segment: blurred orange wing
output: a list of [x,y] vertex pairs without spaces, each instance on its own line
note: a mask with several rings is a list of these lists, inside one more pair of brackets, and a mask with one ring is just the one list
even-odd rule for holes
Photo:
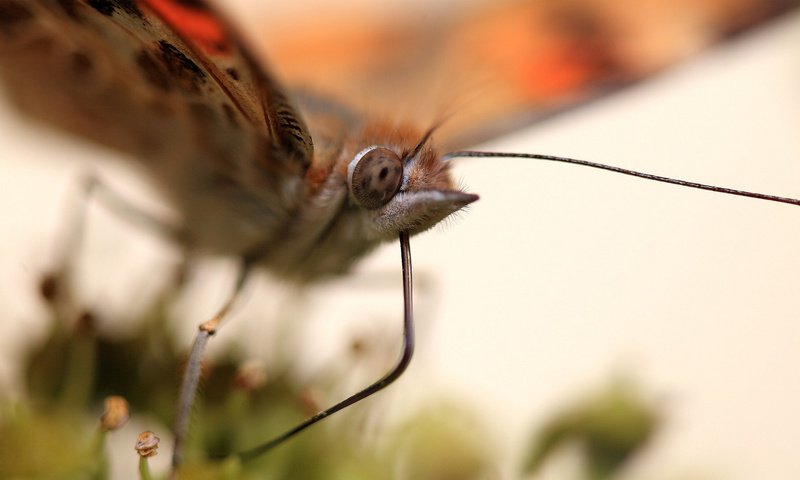
[[798,0],[644,0],[636,3],[623,0],[573,0],[558,2],[508,0],[500,1],[469,2],[469,9],[455,10],[451,1],[442,9],[437,4],[391,10],[386,16],[379,11],[357,14],[318,6],[314,18],[304,17],[263,30],[263,47],[274,61],[279,74],[290,83],[333,95],[347,104],[422,123],[425,128],[445,116],[449,118],[437,136],[451,146],[464,146],[514,129],[651,76],[718,41],[749,29],[798,5]]

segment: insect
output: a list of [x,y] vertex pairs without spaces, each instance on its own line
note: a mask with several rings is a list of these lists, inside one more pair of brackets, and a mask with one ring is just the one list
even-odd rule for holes
[[[167,58],[171,58],[174,63],[170,63],[166,64],[179,71],[189,70],[188,76],[183,76],[178,78],[179,82],[183,82],[179,87],[191,90],[197,86],[193,83],[198,80],[198,73],[192,68],[192,64],[187,62],[193,61],[184,55],[183,51],[179,51],[176,53],[173,49],[174,45],[170,44],[160,44],[160,51],[162,56],[167,56]],[[99,2],[105,5],[109,5],[112,11],[112,15],[120,11],[124,11],[126,7],[124,6],[129,6],[133,4],[124,3],[116,4],[113,2],[108,3],[104,2]],[[209,238],[213,240],[210,244],[212,243],[218,246],[225,243],[224,248],[232,248],[224,242],[218,239],[215,240],[214,234],[218,232],[205,232],[209,234]],[[157,83],[160,80],[156,74],[158,70],[151,70],[149,69],[145,71],[157,78],[151,78],[150,80]],[[139,61],[141,65],[150,65],[151,60],[147,60],[147,57],[140,57]],[[72,60],[78,62],[78,68],[81,63],[80,57],[76,57]],[[155,6],[161,4],[158,2],[152,2],[151,7],[154,8],[159,8]],[[419,144],[409,144],[408,148],[412,150]],[[352,173],[352,175],[356,175],[356,171],[354,166]],[[163,4],[168,5],[172,4],[172,2],[163,2]],[[178,132],[177,135],[186,134],[186,132]],[[464,197],[465,201],[471,199],[471,197]],[[420,140],[424,139],[424,135],[421,135],[419,139]],[[287,129],[294,131],[294,127],[290,127]],[[114,140],[125,141],[124,138]],[[292,117],[286,117],[282,120],[286,120]],[[197,222],[200,224],[206,224],[206,222]],[[371,155],[368,151],[365,155]],[[279,190],[278,186],[273,189]],[[78,8],[85,8],[82,6],[78,6]],[[78,128],[81,128],[82,126],[78,124]],[[222,230],[227,230],[227,228],[223,228]],[[524,286],[524,282],[517,282],[523,284]],[[165,18],[168,16],[164,13]],[[140,121],[135,119],[132,121]],[[225,111],[223,106],[223,112]],[[204,113],[208,115],[208,112]],[[206,213],[205,211],[200,213]],[[69,5],[68,3],[64,5]],[[240,121],[242,119],[237,119]],[[248,250],[245,249],[241,251]],[[166,68],[170,68],[169,66]],[[164,107],[163,105],[160,107]],[[291,139],[288,141],[292,141]],[[214,222],[208,223],[210,224]],[[243,243],[247,243],[246,241]]]

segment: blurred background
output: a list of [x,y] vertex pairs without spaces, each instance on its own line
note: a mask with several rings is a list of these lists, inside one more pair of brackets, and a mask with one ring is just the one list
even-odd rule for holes
[[[619,478],[680,479],[792,479],[800,477],[799,349],[800,339],[800,258],[796,250],[800,222],[796,208],[647,182],[574,167],[523,160],[457,160],[455,171],[467,190],[482,196],[466,213],[413,240],[419,352],[407,375],[381,397],[378,417],[399,418],[427,405],[453,401],[477,420],[475,430],[496,467],[493,478],[520,478],[520,467],[537,447],[534,439],[565,411],[622,387],[656,417],[649,441],[619,474]],[[536,117],[520,117],[498,129],[508,134],[470,147],[480,149],[565,155],[699,182],[792,197],[800,197],[800,54],[800,16],[796,11],[710,48],[702,32],[665,27],[664,38],[680,43],[676,50],[643,48],[641,65],[615,61],[614,74],[587,92],[579,80],[547,85],[564,101],[537,104]],[[210,356],[223,359],[233,347],[270,365],[287,361],[304,384],[331,368],[343,379],[331,396],[332,400],[367,383],[395,358],[402,311],[398,247],[388,244],[361,264],[351,277],[299,293],[260,276],[248,291],[248,302],[212,343]],[[64,203],[79,173],[91,165],[125,193],[158,211],[158,198],[126,165],[106,161],[116,154],[22,121],[4,101],[0,106],[0,216],[0,303],[4,334],[0,336],[0,389],[14,393],[22,378],[20,358],[33,342],[46,336],[47,313],[34,287],[52,257]],[[100,329],[123,336],[165,284],[179,259],[176,250],[92,206],[86,245],[77,282],[80,297],[100,312]],[[261,42],[288,84],[312,84],[303,65],[280,67],[287,48],[271,36],[305,35],[314,25],[335,23],[336,14],[367,25],[381,25],[386,11],[369,2],[356,2],[351,10],[316,5],[291,7],[240,0],[225,7],[255,45]],[[170,308],[172,344],[187,349],[195,327],[225,300],[232,278],[231,263],[224,259],[205,259]],[[528,478],[581,478],[576,452],[567,448]],[[139,429],[131,428],[113,461],[115,472],[130,472],[128,452]],[[446,2],[422,19],[477,6]],[[480,109],[466,125],[492,124],[495,113]],[[348,357],[355,344],[367,351],[362,365]],[[643,30],[655,33],[661,14]],[[359,94],[341,89],[335,93],[340,99]],[[402,25],[398,8],[388,15]],[[657,63],[653,51],[666,52]],[[484,138],[484,128],[469,138]]]

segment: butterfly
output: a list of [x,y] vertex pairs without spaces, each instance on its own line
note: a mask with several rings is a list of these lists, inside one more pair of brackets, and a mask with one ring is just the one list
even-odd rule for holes
[[[302,282],[345,271],[357,258],[403,230],[418,233],[477,198],[457,190],[448,175],[449,164],[436,160],[426,131],[384,124],[361,125],[359,118],[342,106],[317,97],[291,101],[285,91],[205,2],[149,1],[135,2],[4,2],[4,34],[26,45],[26,49],[4,51],[4,77],[22,107],[82,135],[135,154],[145,168],[154,170],[153,178],[185,218],[174,236],[189,247],[235,255]],[[62,43],[25,26],[32,21],[67,28],[55,31]],[[300,210],[300,199],[314,197],[327,199],[307,211]],[[412,200],[415,191],[432,203],[421,207]],[[332,152],[357,163],[335,163]],[[354,228],[368,241],[352,242]],[[320,244],[320,238],[331,239],[330,248]],[[347,136],[356,130],[359,144]],[[377,181],[380,190],[365,187]],[[393,145],[388,151],[374,145]],[[398,165],[411,171],[395,171]],[[59,90],[47,88],[57,82]],[[41,58],[59,59],[42,63]],[[350,192],[340,190],[347,183]]]

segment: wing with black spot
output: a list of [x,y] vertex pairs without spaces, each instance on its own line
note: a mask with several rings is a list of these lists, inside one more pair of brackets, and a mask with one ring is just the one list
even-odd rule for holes
[[[152,177],[175,202],[200,245],[237,250],[256,242],[288,216],[302,192],[302,178],[313,157],[313,146],[305,124],[277,84],[220,17],[204,0],[0,0],[0,72],[11,99],[27,113],[57,126],[134,155],[152,173]],[[232,246],[211,230],[234,229]],[[258,231],[236,241],[236,226],[243,232]]]

